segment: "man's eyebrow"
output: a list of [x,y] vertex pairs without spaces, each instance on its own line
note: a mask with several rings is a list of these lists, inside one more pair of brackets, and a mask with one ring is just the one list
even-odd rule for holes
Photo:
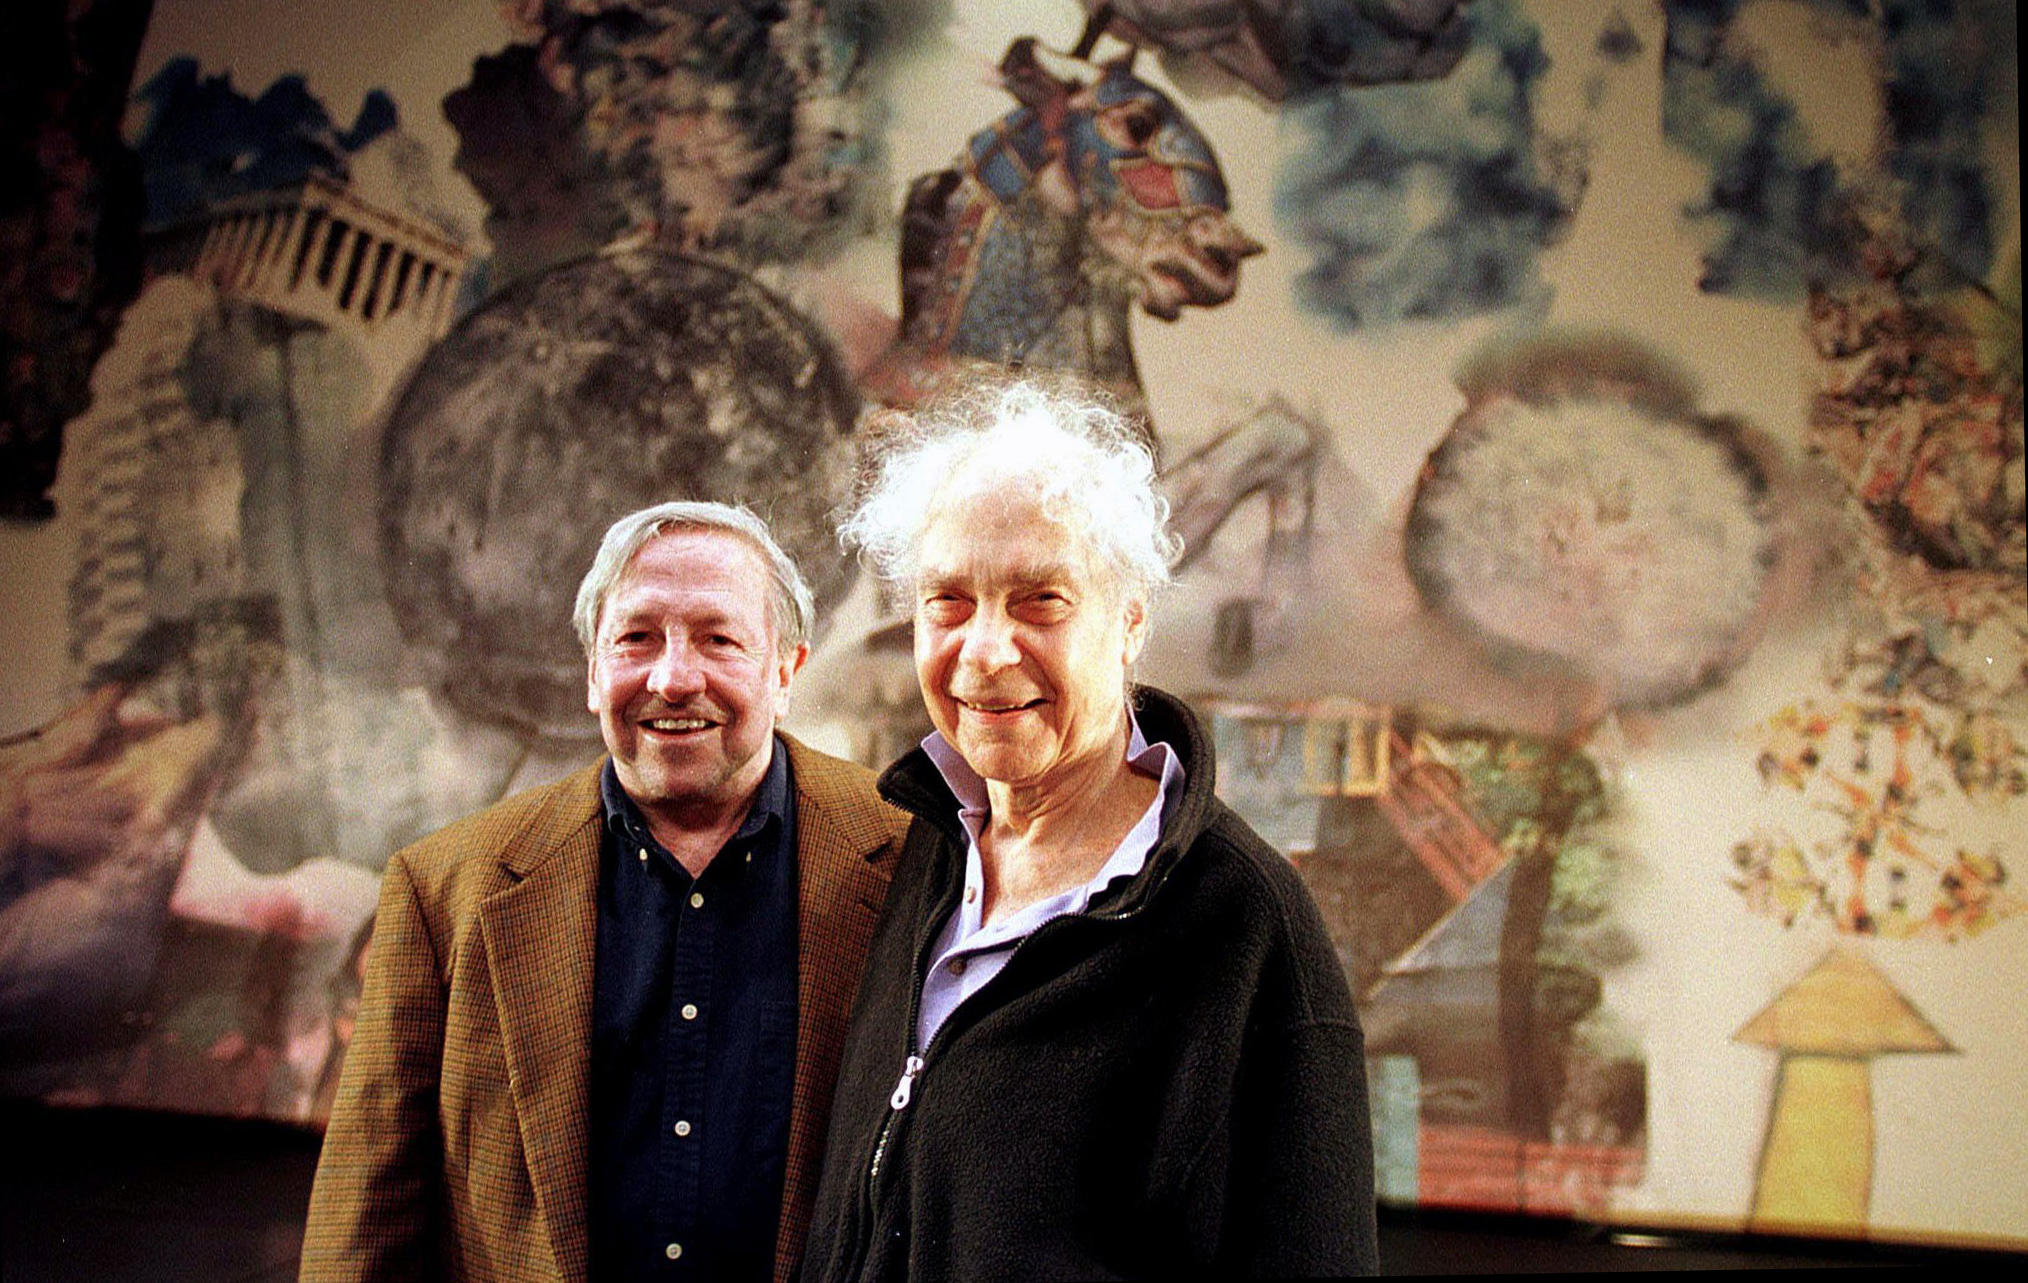
[[[1019,589],[1030,589],[1064,584],[1074,577],[1072,567],[1064,562],[1038,562],[1014,567],[1005,574],[1004,579]],[[919,590],[937,590],[963,585],[971,580],[960,570],[923,569],[916,578]]]
[[[686,628],[692,631],[699,629],[730,632],[737,631],[740,621],[735,612],[710,608],[699,608],[686,614],[681,621]],[[608,625],[616,629],[639,624],[657,622],[663,615],[653,606],[643,605],[628,609],[622,609],[606,616]]]
[[1039,562],[1014,568],[1008,578],[1018,586],[1028,588],[1061,585],[1074,578],[1073,568],[1066,562]]
[[700,629],[723,632],[740,632],[744,622],[736,612],[721,609],[701,608],[687,616],[687,622],[693,631]]

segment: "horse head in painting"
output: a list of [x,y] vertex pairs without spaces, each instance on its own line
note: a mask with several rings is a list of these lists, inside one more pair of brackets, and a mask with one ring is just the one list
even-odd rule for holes
[[999,67],[1002,84],[1019,105],[971,137],[953,166],[916,179],[904,207],[901,255],[902,317],[899,339],[865,376],[868,394],[890,406],[915,406],[957,375],[979,366],[1052,371],[1091,381],[1145,419],[1145,403],[1129,339],[1129,315],[1135,304],[1159,320],[1174,321],[1185,307],[1215,307],[1235,296],[1242,260],[1262,249],[1232,218],[1224,177],[1207,139],[1169,97],[1133,74],[1128,59],[1097,63],[1051,54],[1025,37],[1014,42]]
[[[1132,309],[1172,322],[1188,307],[1214,308],[1235,297],[1242,261],[1263,249],[1232,217],[1224,175],[1206,137],[1168,96],[1132,73],[1130,58],[1099,63],[1053,55],[1026,37],[1014,42],[999,66],[1000,80],[1018,106],[971,137],[953,165],[915,180],[903,210],[900,262],[902,314],[899,338],[860,376],[864,394],[887,407],[913,409],[958,379],[1022,370],[1065,376],[1108,392],[1160,452],[1130,340]],[[1223,676],[1244,672],[1274,639],[1292,598],[1291,579],[1306,557],[1322,428],[1273,399],[1163,471],[1175,525],[1186,541],[1178,573],[1202,554],[1236,511],[1252,500],[1265,503],[1266,525],[1254,583],[1237,583],[1217,608],[1211,667]]]

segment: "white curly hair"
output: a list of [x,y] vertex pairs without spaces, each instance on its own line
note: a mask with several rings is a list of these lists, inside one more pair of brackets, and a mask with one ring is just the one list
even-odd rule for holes
[[987,494],[1024,493],[1036,500],[1044,515],[1087,541],[1127,598],[1149,602],[1169,581],[1183,542],[1168,526],[1169,504],[1155,489],[1155,461],[1141,434],[1127,419],[1102,404],[1028,382],[982,388],[888,429],[874,444],[858,497],[840,524],[839,541],[859,554],[891,589],[906,588],[918,573],[922,538],[932,518],[953,500]]

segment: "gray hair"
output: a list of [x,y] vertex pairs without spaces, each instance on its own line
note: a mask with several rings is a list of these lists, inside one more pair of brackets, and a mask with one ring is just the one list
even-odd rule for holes
[[609,527],[577,593],[572,618],[578,636],[587,653],[591,652],[606,599],[635,556],[650,542],[663,534],[684,531],[715,531],[739,536],[754,546],[768,564],[771,580],[767,611],[780,654],[787,655],[807,643],[814,627],[815,608],[812,593],[792,558],[777,544],[766,524],[746,507],[705,501],[671,501],[625,515]]
[[840,542],[856,548],[890,587],[910,584],[918,571],[922,537],[943,496],[968,489],[1005,491],[1019,487],[1037,501],[1046,517],[1088,538],[1127,595],[1147,602],[1168,583],[1183,541],[1168,529],[1169,504],[1154,488],[1154,460],[1142,436],[1128,420],[1101,404],[1027,383],[990,387],[891,429],[873,448],[872,472],[839,531]]

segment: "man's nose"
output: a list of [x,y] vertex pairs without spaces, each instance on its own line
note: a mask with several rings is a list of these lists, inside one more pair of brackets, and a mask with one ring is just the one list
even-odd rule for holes
[[672,637],[666,639],[648,673],[647,684],[650,692],[666,702],[674,702],[702,691],[704,684],[702,667],[695,649],[684,638]]
[[1014,622],[1005,612],[989,609],[979,609],[967,623],[960,657],[962,662],[978,671],[992,672],[1014,666],[1019,663],[1019,651],[1014,638],[1015,631]]

